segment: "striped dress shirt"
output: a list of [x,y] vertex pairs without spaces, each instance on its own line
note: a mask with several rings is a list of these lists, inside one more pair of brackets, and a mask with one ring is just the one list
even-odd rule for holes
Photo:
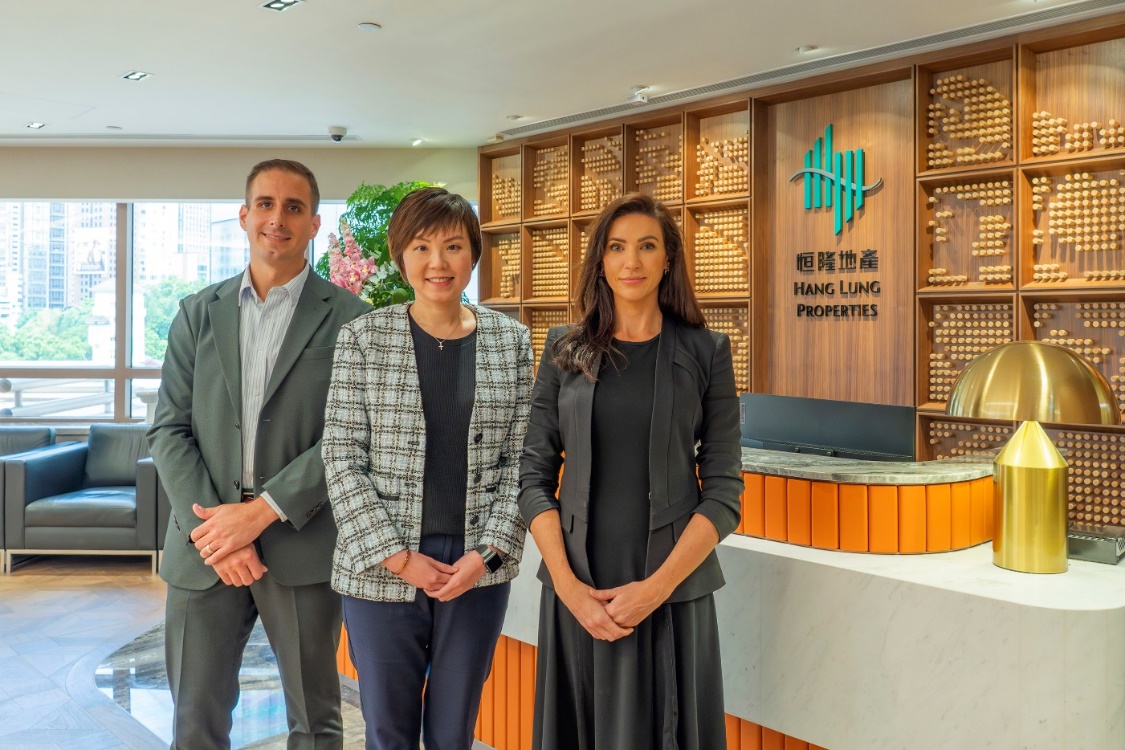
[[[282,344],[311,267],[306,263],[304,269],[286,284],[269,290],[264,301],[259,298],[252,285],[249,265],[244,272],[239,294],[242,415],[242,487],[245,492],[255,488],[254,461],[257,429],[265,391]],[[263,491],[262,496],[283,522],[287,520],[286,516],[267,493]]]

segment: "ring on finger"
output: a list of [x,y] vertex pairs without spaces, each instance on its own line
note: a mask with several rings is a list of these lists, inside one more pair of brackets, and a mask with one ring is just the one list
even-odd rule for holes
[[209,543],[205,546],[204,550],[207,552],[208,556],[209,556],[215,553],[212,549],[210,544]]

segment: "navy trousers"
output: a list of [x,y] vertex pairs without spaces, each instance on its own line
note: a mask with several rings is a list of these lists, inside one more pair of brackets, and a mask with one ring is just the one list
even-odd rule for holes
[[[413,603],[379,602],[343,596],[343,611],[351,657],[357,668],[363,717],[366,723],[366,750],[417,750],[421,737],[427,750],[470,750],[484,682],[488,677],[508,602],[510,583],[471,589],[450,602],[439,602],[418,589]],[[465,554],[463,536],[427,535],[420,540],[420,552],[449,565]]]

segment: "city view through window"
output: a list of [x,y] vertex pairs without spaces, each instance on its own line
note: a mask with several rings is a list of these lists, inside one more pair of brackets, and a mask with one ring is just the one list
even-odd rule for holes
[[[0,419],[59,418],[81,420],[145,417],[159,378],[168,330],[181,298],[210,284],[240,273],[248,262],[248,242],[238,220],[239,203],[163,202],[0,202]],[[310,250],[313,260],[327,249],[327,233],[337,231],[343,203],[321,203],[322,227]],[[131,211],[131,235],[120,228],[118,217]],[[128,299],[118,300],[120,286],[130,288]],[[118,347],[119,338],[129,346]]]

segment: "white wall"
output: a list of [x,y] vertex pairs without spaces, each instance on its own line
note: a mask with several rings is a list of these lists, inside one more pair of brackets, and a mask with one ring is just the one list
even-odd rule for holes
[[342,146],[338,148],[84,147],[0,147],[0,200],[220,200],[241,198],[247,172],[256,162],[274,157],[295,159],[307,165],[316,174],[323,200],[343,200],[362,182],[390,185],[407,179],[446,183],[446,188],[471,200],[477,200],[477,149],[383,149]]

